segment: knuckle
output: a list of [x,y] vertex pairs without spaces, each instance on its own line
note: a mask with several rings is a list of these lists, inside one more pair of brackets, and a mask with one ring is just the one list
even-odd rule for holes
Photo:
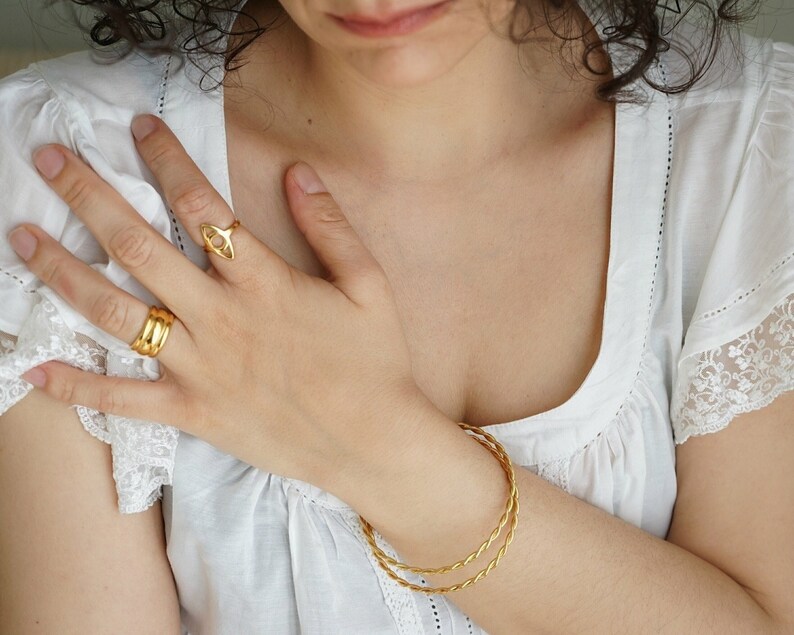
[[213,205],[215,199],[213,191],[209,185],[199,182],[181,184],[174,192],[172,200],[172,207],[179,213],[183,215],[208,217],[208,213]]
[[328,196],[318,201],[315,213],[315,217],[318,222],[334,225],[342,224],[346,224],[347,220],[333,199]]
[[51,371],[48,375],[48,385],[51,395],[58,400],[66,403],[73,404],[75,396],[75,387],[73,383],[64,379],[62,376],[54,375]]
[[63,278],[66,265],[65,261],[63,259],[56,257],[52,257],[42,262],[37,276],[46,284],[54,288],[58,287],[60,282]]
[[89,319],[96,325],[102,329],[112,334],[121,333],[127,323],[128,309],[127,303],[113,293],[108,294],[102,294],[96,298],[90,311]]
[[102,386],[98,391],[96,404],[98,411],[105,413],[111,413],[118,412],[122,404],[119,395],[120,393],[116,391],[114,386],[112,384],[108,386]]
[[239,320],[239,316],[237,312],[237,307],[230,301],[218,306],[212,316],[212,330],[216,333],[223,333],[235,339],[244,336],[244,325]]
[[[152,167],[156,171],[169,163],[174,161],[176,157],[170,144],[161,142],[159,143],[151,143],[148,147],[148,162]],[[145,140],[150,141],[150,137]]]
[[264,290],[272,291],[273,287],[265,284],[261,277],[261,272],[245,270],[237,274],[234,281],[234,286],[240,289],[249,291]]
[[112,255],[123,267],[138,268],[146,266],[151,260],[153,249],[153,242],[146,228],[135,226],[131,226],[118,231],[109,241],[109,247]]
[[89,183],[82,179],[77,179],[67,185],[63,193],[62,198],[71,208],[76,209],[84,208],[90,204],[94,195],[93,190]]

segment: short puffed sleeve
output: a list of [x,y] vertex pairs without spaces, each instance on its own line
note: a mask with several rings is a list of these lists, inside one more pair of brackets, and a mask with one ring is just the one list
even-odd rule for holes
[[[60,143],[70,148],[116,189],[165,237],[169,234],[168,216],[158,191],[144,177],[129,132],[129,123],[139,105],[118,95],[119,108],[103,101],[97,90],[95,114],[83,106],[86,97],[69,90],[69,72],[78,77],[93,77],[87,52],[31,66],[0,80],[0,182],[4,194],[0,224],[0,415],[28,394],[33,387],[19,376],[27,370],[46,361],[58,360],[90,372],[149,380],[160,377],[157,362],[131,351],[129,345],[99,330],[31,274],[10,247],[6,235],[21,222],[38,225],[73,253],[119,286],[149,303],[155,300],[149,292],[107,256],[84,225],[38,175],[30,159],[35,148],[48,143]],[[155,422],[134,421],[74,405],[84,428],[97,439],[110,444],[119,509],[123,514],[144,511],[160,497],[162,485],[171,483],[178,430]],[[89,93],[91,86],[81,87]]]
[[679,445],[692,436],[715,432],[725,428],[736,415],[763,407],[794,385],[794,46],[779,42],[769,42],[769,54],[762,65],[764,75],[756,85],[757,103],[753,115],[754,121],[736,179],[732,182],[728,208],[716,231],[716,239],[708,257],[692,318],[688,325],[674,377],[671,401],[671,418],[675,442]]

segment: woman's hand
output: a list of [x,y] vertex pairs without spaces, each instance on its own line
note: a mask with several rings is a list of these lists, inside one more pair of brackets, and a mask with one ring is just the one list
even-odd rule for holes
[[[391,433],[414,422],[429,402],[414,382],[408,348],[391,289],[383,269],[360,240],[311,167],[298,162],[284,176],[287,199],[296,224],[329,273],[327,280],[311,276],[289,265],[241,225],[232,234],[235,256],[232,261],[210,252],[210,270],[198,268],[150,226],[112,187],[65,147],[52,145],[35,152],[38,171],[90,230],[108,255],[149,289],[177,317],[160,355],[161,378],[154,382],[96,375],[58,362],[45,363],[22,376],[56,399],[122,416],[174,425],[257,467],[328,488],[343,472],[357,478],[376,468],[380,449],[387,449]],[[9,236],[15,249],[31,271],[100,329],[125,341],[133,343],[145,322],[149,307],[74,256],[40,228],[24,224]],[[160,183],[168,203],[195,242],[203,244],[199,225],[206,222],[227,229],[236,217],[199,170],[164,123],[151,115],[134,120],[138,151]]]

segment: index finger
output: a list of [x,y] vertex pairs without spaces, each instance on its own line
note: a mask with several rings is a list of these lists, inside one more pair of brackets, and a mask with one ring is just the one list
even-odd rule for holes
[[[115,261],[155,295],[180,315],[197,315],[202,307],[201,297],[209,297],[219,287],[206,273],[187,259],[164,237],[151,226],[124,197],[69,148],[56,144],[49,144],[34,150],[34,163],[42,177],[85,225],[111,259]],[[175,284],[174,279],[185,281],[181,284]]]

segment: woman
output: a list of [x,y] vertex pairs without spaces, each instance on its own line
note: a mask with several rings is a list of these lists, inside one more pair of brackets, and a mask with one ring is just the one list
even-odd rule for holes
[[[708,48],[709,30],[681,18],[687,7],[663,9],[644,2],[552,6],[456,0],[435,4],[285,1],[281,4],[181,2],[180,39],[192,58],[144,50],[107,65],[80,53],[32,66],[0,82],[0,177],[5,187],[2,323],[8,345],[2,362],[0,623],[2,632],[267,633],[790,632],[794,628],[792,526],[794,254],[794,46],[752,38],[720,39],[714,62],[695,84],[688,62]],[[172,3],[121,6],[92,32],[96,38],[151,40]],[[503,532],[473,563],[442,575],[388,568],[376,550],[410,565],[438,568],[462,558],[489,533],[498,517]],[[501,552],[497,565],[464,588],[443,591],[472,577]],[[489,433],[497,443],[480,445],[459,421]],[[513,466],[515,490],[503,485]]]

